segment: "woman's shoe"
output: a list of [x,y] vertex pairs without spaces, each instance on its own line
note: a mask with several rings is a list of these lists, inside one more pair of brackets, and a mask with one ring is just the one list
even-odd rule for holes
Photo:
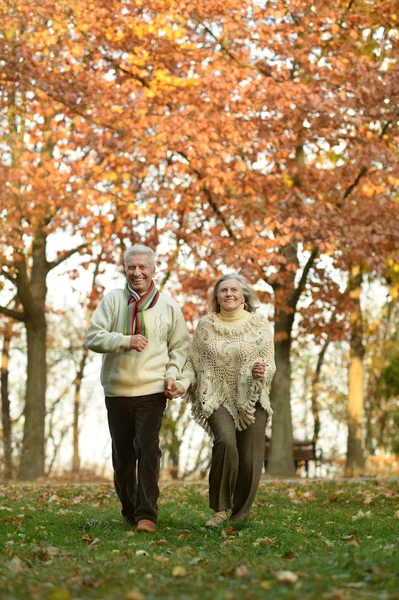
[[228,516],[226,511],[220,511],[216,512],[216,510],[213,515],[205,524],[206,527],[215,528],[213,527],[218,527],[222,522],[227,520]]

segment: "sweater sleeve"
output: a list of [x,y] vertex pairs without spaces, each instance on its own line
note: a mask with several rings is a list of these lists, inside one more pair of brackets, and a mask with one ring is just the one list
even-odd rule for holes
[[130,335],[125,335],[112,330],[112,323],[115,317],[113,304],[110,295],[106,295],[93,313],[92,318],[85,336],[85,344],[88,349],[98,353],[116,353],[128,350],[130,342]]
[[203,334],[203,325],[201,320],[200,320],[195,330],[193,338],[189,350],[186,363],[185,363],[183,371],[178,381],[183,387],[186,393],[190,387],[192,393],[197,383],[197,372],[196,365],[198,365],[199,348]]
[[177,379],[181,372],[185,363],[190,342],[189,332],[182,313],[178,305],[172,307],[173,315],[172,326],[168,335],[168,346],[169,360],[167,366],[166,366],[165,379],[170,378]]
[[265,362],[265,372],[262,380],[265,386],[269,386],[273,378],[276,368],[274,356],[274,343],[272,330],[270,325],[268,321],[266,321],[262,324],[265,330],[263,343],[260,350],[259,354],[260,360]]

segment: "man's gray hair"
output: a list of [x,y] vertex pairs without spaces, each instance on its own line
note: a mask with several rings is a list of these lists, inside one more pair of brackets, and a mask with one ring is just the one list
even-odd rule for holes
[[151,261],[152,268],[155,269],[155,254],[153,250],[149,247],[144,245],[136,244],[127,249],[124,253],[124,260],[125,266],[127,260],[129,256],[133,255],[142,254],[149,256]]
[[252,290],[244,277],[238,273],[231,273],[221,276],[216,282],[209,301],[208,308],[210,312],[220,312],[220,305],[217,299],[217,296],[222,283],[230,279],[235,279],[239,281],[241,285],[245,300],[244,307],[248,312],[252,313],[256,311],[260,304],[260,302],[256,295]]

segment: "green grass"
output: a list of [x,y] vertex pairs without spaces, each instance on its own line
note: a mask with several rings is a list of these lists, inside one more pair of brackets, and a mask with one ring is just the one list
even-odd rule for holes
[[234,600],[242,598],[346,600],[360,598],[399,600],[399,505],[398,482],[376,480],[359,482],[302,482],[293,484],[276,482],[261,484],[249,521],[235,528],[225,525],[216,530],[205,530],[203,524],[210,512],[207,506],[207,487],[200,484],[162,485],[159,522],[156,534],[139,534],[125,526],[120,517],[118,501],[111,485],[13,485],[0,487],[0,598],[10,600],[40,599],[55,600],[107,599],[130,600],[161,598]]

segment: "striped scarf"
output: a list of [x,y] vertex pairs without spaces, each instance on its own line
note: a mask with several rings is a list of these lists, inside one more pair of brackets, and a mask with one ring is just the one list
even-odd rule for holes
[[131,335],[140,334],[146,337],[145,311],[153,306],[157,303],[159,296],[159,292],[152,281],[151,285],[145,294],[141,296],[130,287],[128,282],[126,283],[125,290],[125,294],[128,300],[126,316],[125,331],[126,335]]

